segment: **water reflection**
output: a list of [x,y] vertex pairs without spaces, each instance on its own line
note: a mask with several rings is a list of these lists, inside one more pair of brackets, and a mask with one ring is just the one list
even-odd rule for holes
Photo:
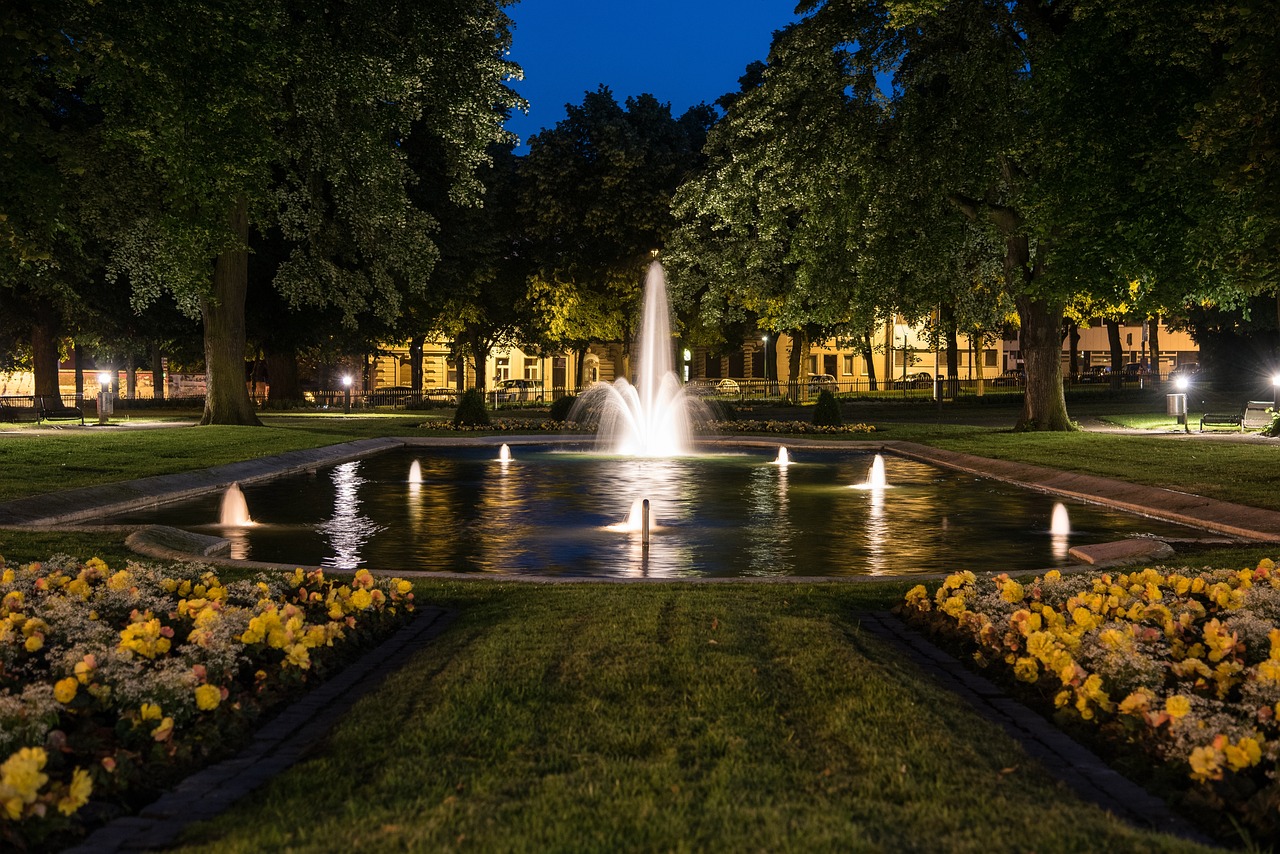
[[361,551],[367,541],[382,528],[360,512],[361,504],[359,489],[366,481],[359,476],[360,461],[353,461],[336,466],[331,475],[331,479],[334,486],[333,515],[316,528],[327,537],[331,554],[321,565],[338,569],[353,570],[361,565],[362,558]]
[[[840,451],[806,456],[805,465],[773,466],[774,448],[754,453],[697,458],[607,458],[521,446],[516,462],[499,466],[493,447],[388,454],[324,470],[319,477],[302,475],[244,487],[259,526],[234,531],[233,554],[254,559],[338,567],[637,577],[875,574],[977,570],[1020,571],[1039,569],[1069,560],[1047,535],[1052,498],[966,475],[944,472],[908,460],[886,457],[888,490],[850,490],[848,486],[866,480],[870,455]],[[1072,504],[1071,545],[1119,539],[1130,534],[1186,535],[1174,526]],[[202,530],[217,528],[220,494],[185,505],[177,504],[115,517],[120,523],[170,524]],[[634,501],[650,499],[658,525],[646,554],[639,535],[605,530],[626,517]],[[419,457],[423,484],[410,483],[405,473]]]

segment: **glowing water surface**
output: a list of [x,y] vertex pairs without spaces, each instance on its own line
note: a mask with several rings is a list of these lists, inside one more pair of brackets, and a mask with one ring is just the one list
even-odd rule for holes
[[[674,458],[617,458],[524,445],[517,464],[495,465],[495,448],[409,449],[242,488],[256,526],[235,530],[237,557],[297,564],[352,568],[637,577],[904,574],[958,570],[1033,570],[1069,563],[1065,547],[1141,534],[1187,537],[1198,533],[1169,524],[1070,503],[1070,534],[1050,533],[1056,498],[890,456],[883,459],[890,489],[849,489],[866,481],[873,457],[864,453],[806,451],[779,467],[771,451]],[[218,535],[219,494],[117,518],[112,521],[167,524]],[[638,501],[649,498],[656,520],[649,549],[624,524]],[[423,484],[408,481],[412,461],[418,460]]]

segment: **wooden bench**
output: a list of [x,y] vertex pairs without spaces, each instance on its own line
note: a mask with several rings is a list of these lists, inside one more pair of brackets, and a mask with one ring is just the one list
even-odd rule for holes
[[78,420],[83,426],[84,420],[82,411],[78,408],[65,405],[59,397],[53,396],[35,396],[34,400],[37,413],[37,421],[51,420]]
[[1242,429],[1264,429],[1272,423],[1272,415],[1270,410],[1277,409],[1276,404],[1272,401],[1247,401],[1242,416]]
[[1234,413],[1205,413],[1200,420],[1200,432],[1204,432],[1206,427],[1230,427],[1239,430],[1243,430],[1243,412],[1236,412]]

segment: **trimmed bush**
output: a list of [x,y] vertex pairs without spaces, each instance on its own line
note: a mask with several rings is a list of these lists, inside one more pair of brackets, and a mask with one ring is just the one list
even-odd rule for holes
[[834,395],[828,390],[824,389],[819,393],[815,407],[813,423],[818,426],[839,426],[843,423],[839,405]]
[[569,420],[570,413],[577,400],[576,396],[570,395],[563,395],[555,400],[550,407],[549,416],[552,421],[563,422]]
[[471,427],[489,426],[491,422],[482,393],[476,388],[466,390],[460,399],[453,421],[454,427],[464,426]]

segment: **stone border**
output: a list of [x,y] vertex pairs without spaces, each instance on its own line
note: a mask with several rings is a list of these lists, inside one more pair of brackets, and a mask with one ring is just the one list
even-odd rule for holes
[[985,678],[966,669],[963,664],[888,612],[859,612],[853,616],[870,634],[896,649],[923,671],[936,685],[960,697],[983,717],[999,725],[1053,776],[1067,785],[1080,797],[1103,808],[1125,822],[1214,847],[1218,844],[1171,810],[1164,802],[1107,765],[1101,758]]
[[189,825],[212,818],[299,761],[315,748],[358,700],[375,689],[447,628],[455,615],[438,607],[419,608],[414,618],[391,637],[306,694],[259,729],[251,743],[235,757],[197,771],[135,815],[122,817],[103,825],[63,854],[104,854],[168,847]]

